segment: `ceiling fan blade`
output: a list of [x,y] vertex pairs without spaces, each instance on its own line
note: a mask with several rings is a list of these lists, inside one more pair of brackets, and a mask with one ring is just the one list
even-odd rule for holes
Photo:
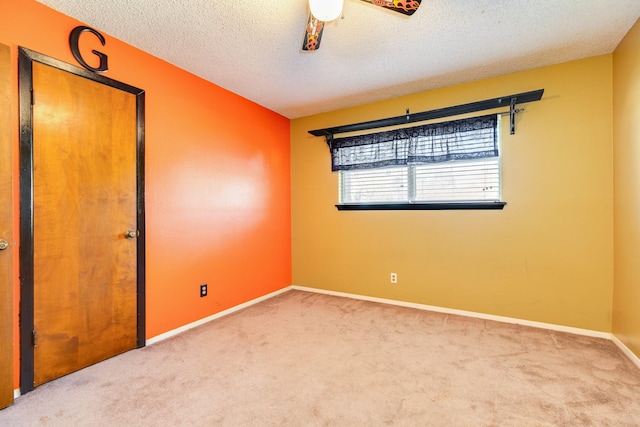
[[302,50],[307,51],[314,51],[319,49],[322,36],[324,28],[324,22],[316,19],[310,12],[305,29],[304,39],[303,41]]
[[420,5],[422,0],[361,0],[375,5],[383,7],[407,15],[411,15],[418,9]]

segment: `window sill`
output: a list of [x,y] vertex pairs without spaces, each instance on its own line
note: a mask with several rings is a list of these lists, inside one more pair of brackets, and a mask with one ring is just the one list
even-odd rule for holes
[[337,204],[336,206],[339,211],[374,210],[502,210],[507,202],[435,202],[433,203],[366,203]]

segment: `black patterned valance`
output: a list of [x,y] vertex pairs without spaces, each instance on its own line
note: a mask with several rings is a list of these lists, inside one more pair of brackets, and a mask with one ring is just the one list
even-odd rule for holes
[[497,125],[496,114],[478,117],[412,127],[382,132],[335,139],[331,140],[332,166],[333,171],[376,168],[380,167],[442,162],[456,160],[466,160],[498,156]]

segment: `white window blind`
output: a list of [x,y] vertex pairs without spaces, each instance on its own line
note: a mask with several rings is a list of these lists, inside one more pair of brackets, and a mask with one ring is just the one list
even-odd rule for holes
[[430,202],[443,201],[500,201],[500,166],[499,157],[469,161],[456,161],[427,165],[415,166],[415,174],[416,190],[414,199],[409,201],[426,201]]
[[340,172],[340,203],[346,203],[398,202],[408,202],[408,183],[409,181],[406,167],[392,167],[390,168],[368,169],[344,171]]
[[[462,128],[455,127],[461,121],[440,123],[434,126],[436,130],[428,129],[405,139],[396,138],[392,142],[382,141],[378,133],[372,140],[376,143],[358,145],[351,141],[333,152],[335,170],[338,156],[344,166],[337,165],[340,174],[339,203],[344,204],[393,203],[497,202],[501,201],[501,167],[498,136],[498,118],[493,116],[493,122],[482,122],[481,126],[467,120]],[[383,156],[372,157],[371,153],[384,146]],[[454,131],[447,133],[449,123]],[[392,151],[400,155],[388,154]]]

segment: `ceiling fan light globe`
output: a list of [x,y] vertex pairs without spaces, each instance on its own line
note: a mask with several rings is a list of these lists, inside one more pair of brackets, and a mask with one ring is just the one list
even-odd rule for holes
[[326,22],[332,21],[338,18],[341,14],[344,2],[344,0],[309,0],[310,11],[315,18],[321,21]]

